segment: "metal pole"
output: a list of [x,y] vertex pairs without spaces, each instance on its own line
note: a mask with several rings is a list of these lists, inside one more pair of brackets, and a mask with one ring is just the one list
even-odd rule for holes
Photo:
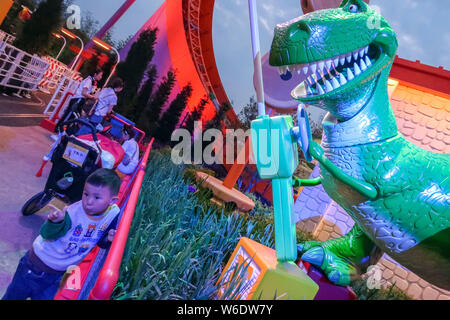
[[255,88],[257,96],[258,114],[260,116],[265,115],[265,109],[264,92],[262,72],[261,57],[259,37],[258,18],[257,12],[256,1],[252,0],[248,0],[249,6],[249,12],[251,32],[254,69],[257,79],[256,88]]
[[58,60],[59,57],[63,51],[65,47],[67,42],[65,38],[66,37],[61,36],[64,42],[63,46],[62,47],[57,55],[55,59]]
[[113,47],[110,48],[116,53],[117,57],[117,61],[111,70],[109,76],[105,82],[105,85],[104,83],[103,88],[106,87],[109,82],[110,79],[114,73],[117,66],[120,61],[120,55],[118,51]]
[[76,35],[77,39],[79,39],[81,43],[81,47],[79,52],[74,61],[70,69],[71,70],[73,70],[84,49],[84,44],[82,40],[82,39],[77,36]]

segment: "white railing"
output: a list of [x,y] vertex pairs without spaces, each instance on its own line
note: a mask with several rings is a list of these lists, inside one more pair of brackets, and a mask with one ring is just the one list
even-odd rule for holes
[[81,79],[78,72],[72,70],[66,65],[52,57],[47,56],[42,58],[42,59],[50,64],[50,65],[43,78],[39,84],[39,89],[44,92],[48,93],[56,88],[57,88],[63,77],[63,76],[69,79],[77,80]]
[[36,55],[31,55],[3,41],[0,41],[0,86],[8,87],[28,91],[35,91],[49,66],[49,64]]
[[80,81],[67,77],[63,75],[55,90],[53,95],[46,107],[43,114],[49,115],[49,120],[52,120],[63,113],[69,102],[71,97],[75,92],[80,84]]
[[12,44],[15,40],[16,38],[13,36],[1,30],[0,31],[0,41],[6,42]]

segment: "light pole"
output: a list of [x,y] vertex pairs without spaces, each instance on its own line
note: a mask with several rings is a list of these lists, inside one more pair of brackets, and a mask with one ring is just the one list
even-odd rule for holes
[[82,53],[84,48],[84,44],[81,38],[75,35],[75,34],[64,28],[61,28],[61,32],[67,36],[73,39],[77,38],[81,43],[81,47],[79,52],[71,66],[70,70],[74,70],[73,69]]
[[95,37],[91,39],[96,45],[108,51],[112,51],[111,50],[115,52],[117,59],[117,60],[112,69],[108,77],[103,86],[104,87],[107,85],[111,77],[114,73],[117,66],[120,61],[120,55],[118,51],[115,48],[103,41],[98,38]]
[[62,47],[57,55],[55,59],[58,60],[59,57],[63,51],[67,43],[66,39],[60,34],[56,33],[52,33],[52,35],[59,39],[63,39],[64,43]]

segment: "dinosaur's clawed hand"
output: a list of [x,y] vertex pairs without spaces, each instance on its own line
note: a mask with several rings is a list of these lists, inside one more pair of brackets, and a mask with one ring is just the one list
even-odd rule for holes
[[352,278],[358,275],[357,268],[347,259],[341,256],[336,252],[326,246],[326,242],[309,241],[298,245],[299,256],[301,256],[301,260],[308,262],[315,266],[323,271],[329,280],[335,284],[343,286],[349,285]]

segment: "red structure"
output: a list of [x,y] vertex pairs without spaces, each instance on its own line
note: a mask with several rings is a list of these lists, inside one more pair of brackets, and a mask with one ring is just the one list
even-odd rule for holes
[[[158,73],[161,79],[171,68],[176,71],[177,83],[172,92],[171,99],[180,92],[182,87],[190,82],[193,88],[193,95],[189,101],[188,107],[191,111],[206,94],[213,101],[205,107],[204,116],[205,120],[211,119],[219,105],[229,101],[220,79],[215,60],[212,39],[212,21],[215,0],[166,0],[123,49],[120,53],[121,57],[125,59],[130,47],[138,38],[140,33],[149,28],[159,28],[155,50],[155,55],[151,63],[158,66]],[[238,118],[232,109],[227,114],[228,122],[238,123]]]

